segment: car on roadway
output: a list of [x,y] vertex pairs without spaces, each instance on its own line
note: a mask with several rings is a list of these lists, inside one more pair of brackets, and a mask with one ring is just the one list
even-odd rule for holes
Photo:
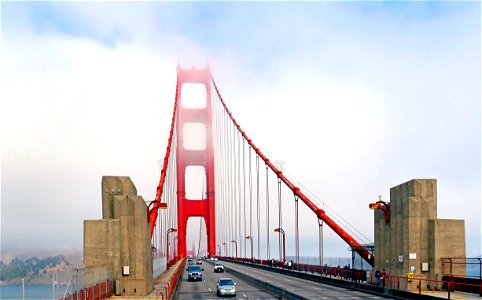
[[221,272],[224,272],[224,266],[220,263],[215,263],[214,267],[214,271],[215,273],[219,272],[223,273]]
[[189,267],[187,271],[188,271],[188,281],[194,280],[198,280],[202,281],[202,271],[205,270],[196,265],[193,265]]
[[197,259],[196,262],[197,265],[202,265],[202,260],[201,259]]
[[219,279],[216,285],[217,293],[218,296],[236,296],[236,283],[230,278],[219,278]]
[[189,261],[187,262],[187,266],[186,270],[189,271],[189,268],[195,264],[191,261]]

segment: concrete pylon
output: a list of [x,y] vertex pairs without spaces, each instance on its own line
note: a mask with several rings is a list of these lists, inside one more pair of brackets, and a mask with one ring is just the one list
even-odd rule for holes
[[137,190],[129,177],[121,176],[103,176],[102,181],[102,200],[103,220],[84,220],[84,263],[86,267],[86,274],[92,273],[101,266],[112,266],[115,285],[115,294],[125,296],[146,296],[153,290],[152,253],[147,215],[147,206],[142,197],[137,195]]
[[[437,218],[437,181],[433,179],[413,179],[390,189],[389,218],[388,223],[383,210],[375,210],[374,218],[375,240],[375,264],[374,269],[385,269],[388,275],[406,277],[410,271],[415,277],[433,280],[442,280],[442,257],[465,257],[465,233],[464,220],[449,220]],[[415,288],[418,282],[408,282],[406,289],[410,290]],[[437,286],[429,285],[423,285],[422,289],[429,289]],[[457,270],[457,274],[465,274],[464,265],[461,270]]]

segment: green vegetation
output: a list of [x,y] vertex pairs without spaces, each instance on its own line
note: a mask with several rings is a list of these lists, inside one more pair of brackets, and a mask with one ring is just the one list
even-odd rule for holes
[[63,262],[68,266],[69,263],[62,254],[57,256],[49,257],[42,259],[37,258],[39,257],[32,257],[26,260],[25,261],[19,258],[15,258],[9,264],[4,264],[3,261],[0,261],[0,280],[10,280],[12,279],[29,277],[39,275],[46,272],[48,268],[51,268],[56,266]]

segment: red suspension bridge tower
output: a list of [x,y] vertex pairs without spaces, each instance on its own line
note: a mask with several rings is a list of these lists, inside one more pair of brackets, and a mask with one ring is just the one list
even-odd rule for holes
[[[177,187],[178,241],[179,256],[185,256],[187,251],[186,244],[186,236],[187,222],[190,217],[200,217],[205,221],[207,236],[207,245],[209,255],[216,255],[216,235],[215,212],[215,195],[214,152],[213,143],[212,120],[211,83],[211,77],[209,68],[199,70],[193,69],[183,69],[177,66],[177,88],[176,92],[177,114],[176,128],[178,145],[176,151]],[[186,199],[186,169],[190,166],[202,166],[205,171],[206,193],[204,193],[201,200]],[[182,106],[182,88],[185,83],[196,83],[204,85],[206,90],[206,98],[205,107],[201,108],[187,108]],[[184,141],[186,125],[193,123],[197,125],[201,125],[205,128],[206,144],[205,149],[199,150],[194,150],[186,149]]]
[[[373,254],[366,249],[331,218],[300,189],[296,186],[266,157],[241,128],[228,109],[217,88],[209,69],[183,69],[177,66],[177,77],[176,95],[169,139],[160,180],[155,200],[150,203],[149,218],[152,238],[159,208],[173,207],[169,211],[178,218],[170,218],[164,225],[158,224],[162,229],[158,232],[164,232],[169,229],[176,229],[178,256],[183,257],[187,254],[186,240],[187,222],[190,217],[201,217],[206,226],[207,242],[207,254],[216,256],[216,221],[215,196],[216,178],[215,170],[218,170],[218,179],[225,179],[218,183],[218,221],[222,225],[218,239],[221,245],[233,240],[237,249],[245,238],[253,239],[251,217],[256,204],[258,252],[260,258],[261,223],[260,218],[260,161],[264,163],[266,179],[266,194],[264,200],[267,205],[266,211],[267,258],[271,257],[269,253],[269,232],[274,228],[269,228],[269,207],[268,172],[272,173],[278,184],[279,233],[282,233],[281,222],[281,190],[282,184],[293,193],[295,205],[295,233],[296,257],[299,257],[298,200],[304,203],[316,216],[320,224],[326,224],[363,258],[372,266],[374,261]],[[187,172],[188,167],[203,167],[205,188],[200,199],[187,199],[186,186],[191,186]],[[202,105],[184,105],[189,94],[183,92],[186,84],[199,84],[205,92],[205,100]],[[187,134],[193,125],[203,129],[202,135],[205,139],[204,147],[192,147],[188,141],[193,137]],[[171,244],[167,235],[166,240],[162,247],[169,248]],[[249,220],[242,220],[241,215],[245,217],[249,214]],[[215,149],[219,152],[216,159]],[[244,159],[248,160],[248,169]],[[286,255],[280,248],[279,252]],[[247,213],[246,203],[249,203]],[[251,168],[255,174],[251,175]]]

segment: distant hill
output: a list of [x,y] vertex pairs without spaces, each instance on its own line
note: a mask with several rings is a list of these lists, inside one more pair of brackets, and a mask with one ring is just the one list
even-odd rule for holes
[[14,284],[20,282],[23,277],[28,282],[34,282],[41,278],[54,272],[56,272],[70,265],[70,262],[62,255],[57,255],[44,258],[39,258],[35,256],[24,260],[17,257],[13,259],[8,263],[0,262],[0,284]]

